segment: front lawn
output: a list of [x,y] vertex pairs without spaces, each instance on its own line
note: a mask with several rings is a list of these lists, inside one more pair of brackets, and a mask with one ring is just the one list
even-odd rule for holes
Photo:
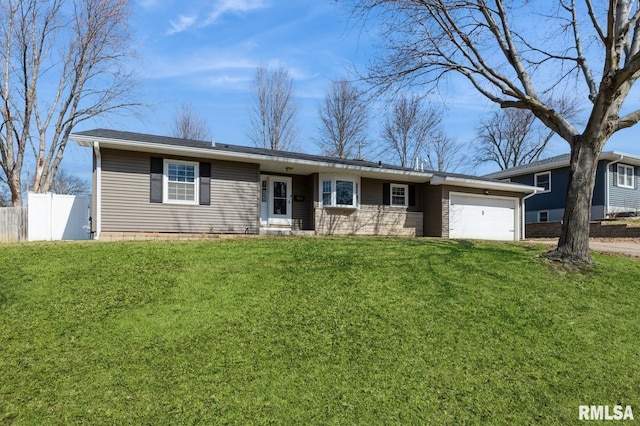
[[640,416],[640,261],[596,254],[597,266],[589,273],[568,273],[551,268],[535,256],[544,249],[517,245],[417,239],[316,238],[259,238],[192,242],[51,243],[0,246],[0,423],[28,424],[339,424],[576,424],[579,405],[632,405],[636,419]]

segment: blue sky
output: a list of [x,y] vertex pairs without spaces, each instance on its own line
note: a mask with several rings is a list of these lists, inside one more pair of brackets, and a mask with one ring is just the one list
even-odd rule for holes
[[[138,132],[164,135],[169,134],[173,115],[182,102],[188,102],[207,119],[214,139],[219,142],[249,146],[247,131],[250,111],[253,105],[250,87],[258,65],[284,66],[295,81],[295,93],[299,106],[298,122],[299,144],[305,152],[319,153],[312,140],[317,136],[318,108],[331,81],[350,76],[349,70],[355,67],[363,71],[373,56],[374,34],[360,27],[358,22],[351,22],[349,12],[342,3],[331,0],[296,1],[288,0],[139,0],[134,2],[131,24],[135,49],[139,56],[137,67],[140,83],[136,96],[138,100],[151,106],[141,110],[138,117],[128,114],[97,118],[83,123],[76,131],[102,127]],[[493,106],[462,82],[451,81],[439,94],[446,103],[445,129],[449,135],[464,143],[472,143],[479,118],[493,110]],[[62,167],[88,178],[91,165],[91,152],[70,142]],[[604,149],[640,153],[635,146],[640,127],[616,134]],[[380,111],[373,111],[369,139],[379,140]],[[563,140],[552,143],[548,156],[568,152],[568,146]],[[495,167],[489,166],[475,171],[482,174],[494,171]]]

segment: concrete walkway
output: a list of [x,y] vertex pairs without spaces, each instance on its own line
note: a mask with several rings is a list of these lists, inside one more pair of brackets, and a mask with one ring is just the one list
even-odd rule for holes
[[[628,256],[640,258],[640,239],[605,239],[595,238],[590,240],[590,249],[594,252],[619,254]],[[557,245],[557,239],[530,239],[526,242],[545,244],[551,246]]]

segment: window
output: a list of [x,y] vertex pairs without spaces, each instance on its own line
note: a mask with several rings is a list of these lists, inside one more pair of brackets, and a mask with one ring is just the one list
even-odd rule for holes
[[323,206],[329,206],[333,204],[332,201],[332,181],[328,180],[322,182],[322,202]]
[[545,189],[541,192],[550,192],[551,190],[551,172],[545,172],[541,173],[535,174],[534,182],[534,186]]
[[163,193],[165,194],[164,202],[170,203],[191,204],[198,204],[198,198],[197,183],[198,177],[198,163],[173,160],[165,160],[164,186],[165,186]]
[[634,167],[625,165],[618,164],[617,169],[617,182],[618,186],[623,187],[630,188],[634,188]]
[[272,197],[273,207],[272,215],[287,215],[287,208],[289,196],[288,195],[288,186],[286,181],[277,181],[273,180],[273,193]]
[[354,194],[355,196],[355,187],[354,182],[350,181],[342,180],[336,180],[336,205],[340,205],[349,206],[355,205]]
[[549,220],[549,212],[547,211],[539,211],[538,214],[538,222],[548,222]]
[[328,207],[357,208],[357,194],[358,184],[356,180],[343,178],[337,178],[333,179],[322,179],[321,191],[322,207]]
[[390,199],[390,205],[397,207],[408,207],[408,185],[390,184],[390,192],[391,190]]
[[266,203],[267,201],[267,180],[262,180],[261,185],[261,202]]

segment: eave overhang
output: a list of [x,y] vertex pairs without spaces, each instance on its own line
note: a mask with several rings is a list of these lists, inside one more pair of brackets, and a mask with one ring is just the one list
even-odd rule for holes
[[527,194],[536,193],[541,191],[544,189],[527,185],[504,182],[494,181],[479,180],[464,178],[453,176],[434,176],[430,182],[433,186],[443,185],[490,190],[498,191],[517,192]]

